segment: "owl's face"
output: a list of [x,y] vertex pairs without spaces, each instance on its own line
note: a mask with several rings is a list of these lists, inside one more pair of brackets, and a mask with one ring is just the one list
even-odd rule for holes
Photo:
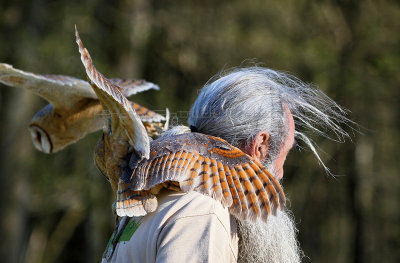
[[40,151],[47,153],[54,153],[60,150],[84,137],[88,134],[100,129],[104,126],[104,121],[101,114],[103,109],[97,100],[88,99],[84,99],[82,103],[76,103],[76,107],[70,110],[62,110],[54,108],[51,104],[49,104],[36,114],[31,121],[28,128],[31,135],[34,146]]

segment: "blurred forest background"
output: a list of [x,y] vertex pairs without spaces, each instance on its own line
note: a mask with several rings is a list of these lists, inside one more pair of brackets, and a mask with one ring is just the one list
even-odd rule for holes
[[[400,262],[400,140],[400,5],[399,1],[367,0],[363,1],[347,0],[328,1],[294,0],[273,1],[269,0],[248,1],[236,0],[203,1],[89,0],[0,0],[0,61],[30,72],[68,75],[85,78],[75,41],[74,24],[78,26],[82,38],[98,69],[108,77],[144,78],[159,85],[162,90],[143,93],[133,98],[136,102],[160,112],[171,109],[173,124],[186,124],[187,112],[203,84],[223,68],[260,63],[267,67],[292,73],[303,80],[317,85],[338,103],[351,110],[350,118],[361,125],[362,134],[354,134],[353,141],[340,144],[321,138],[313,138],[323,152],[323,159],[337,177],[327,175],[309,151],[292,152],[287,161],[283,183],[290,201],[288,205],[296,217],[300,243],[307,257],[303,262]],[[0,85],[0,238],[0,257],[2,262],[99,262],[114,227],[115,218],[111,210],[113,200],[111,188],[94,166],[93,149],[101,133],[97,132],[53,155],[48,155],[35,151],[26,126],[34,114],[48,103],[27,91]]]

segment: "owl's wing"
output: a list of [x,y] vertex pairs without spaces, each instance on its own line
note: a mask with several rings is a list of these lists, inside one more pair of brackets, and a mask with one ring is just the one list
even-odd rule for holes
[[122,94],[123,90],[114,84],[100,73],[94,66],[89,53],[83,44],[75,26],[76,37],[76,41],[78,45],[81,56],[81,60],[84,66],[91,85],[104,109],[108,112],[107,136],[114,138],[117,141],[122,144],[126,142],[126,144],[132,147],[139,158],[149,158],[149,139],[147,135],[146,130],[143,124],[128,100]]
[[[96,94],[87,82],[80,79],[69,76],[49,74],[37,74],[16,69],[11,65],[3,63],[0,63],[0,82],[11,87],[15,87],[24,88],[43,98],[53,105],[54,108],[60,109],[68,109],[74,107],[77,102],[86,98],[97,99]],[[115,78],[110,80],[113,84],[118,86],[122,89],[122,93],[127,97],[131,96],[137,93],[152,89],[159,90],[159,86],[153,83],[142,80],[131,79],[131,80]],[[154,112],[149,112],[150,114],[141,114],[149,122],[156,122],[164,120],[162,116],[158,114],[151,114]],[[140,107],[137,103],[134,107]]]
[[73,77],[58,75],[44,75],[27,72],[13,68],[11,65],[0,63],[0,82],[6,85],[14,87],[24,88],[40,96],[52,104],[54,108],[69,109],[75,106],[77,102],[85,98],[97,99],[96,95],[87,82]]
[[150,149],[150,159],[138,161],[133,155],[120,181],[117,199],[117,212],[120,216],[132,213],[131,208],[137,206],[134,193],[141,190],[148,191],[160,184],[168,182],[179,182],[180,188],[186,192],[194,190],[220,201],[233,215],[242,220],[254,220],[258,218],[266,220],[269,214],[275,214],[277,209],[283,208],[285,201],[284,193],[278,181],[261,164],[239,149],[219,138],[197,133],[189,133],[180,135],[161,138],[152,142]]
[[114,78],[109,80],[115,85],[120,87],[123,91],[124,96],[128,97],[144,91],[151,90],[149,89],[159,90],[159,86],[153,83],[144,80],[136,79],[124,79]]

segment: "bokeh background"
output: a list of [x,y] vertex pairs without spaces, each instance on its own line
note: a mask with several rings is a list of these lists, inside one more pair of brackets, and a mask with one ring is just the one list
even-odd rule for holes
[[[222,69],[257,64],[292,73],[301,79],[315,84],[340,104],[351,110],[350,118],[360,124],[359,132],[352,133],[352,140],[340,144],[319,137],[314,138],[325,162],[337,177],[328,176],[308,150],[292,152],[287,161],[283,183],[299,230],[299,241],[307,257],[303,262],[400,262],[400,153],[399,148],[400,110],[400,5],[398,1],[369,0],[361,1],[350,0],[324,1],[303,0],[211,1],[86,0],[0,0],[0,62],[12,64],[17,68],[37,73],[62,74],[85,78],[74,37],[74,24],[78,26],[82,39],[90,51],[98,69],[109,77],[144,78],[159,85],[162,90],[143,93],[133,98],[136,102],[162,113],[167,106],[172,113],[172,124],[185,123],[187,113],[199,90],[207,80]],[[2,262],[98,262],[114,227],[115,218],[111,211],[112,190],[93,164],[93,148],[101,132],[91,135],[56,154],[47,155],[34,150],[27,128],[30,118],[47,103],[27,91],[0,85],[0,258]]]

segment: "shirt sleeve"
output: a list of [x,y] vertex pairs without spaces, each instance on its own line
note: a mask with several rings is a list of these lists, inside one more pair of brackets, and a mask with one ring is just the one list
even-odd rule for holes
[[236,262],[236,256],[231,244],[232,240],[229,226],[231,222],[224,222],[214,213],[209,214],[183,217],[168,222],[160,232],[158,237],[157,248],[156,262],[170,263],[189,262],[216,262],[220,263],[231,262]]

